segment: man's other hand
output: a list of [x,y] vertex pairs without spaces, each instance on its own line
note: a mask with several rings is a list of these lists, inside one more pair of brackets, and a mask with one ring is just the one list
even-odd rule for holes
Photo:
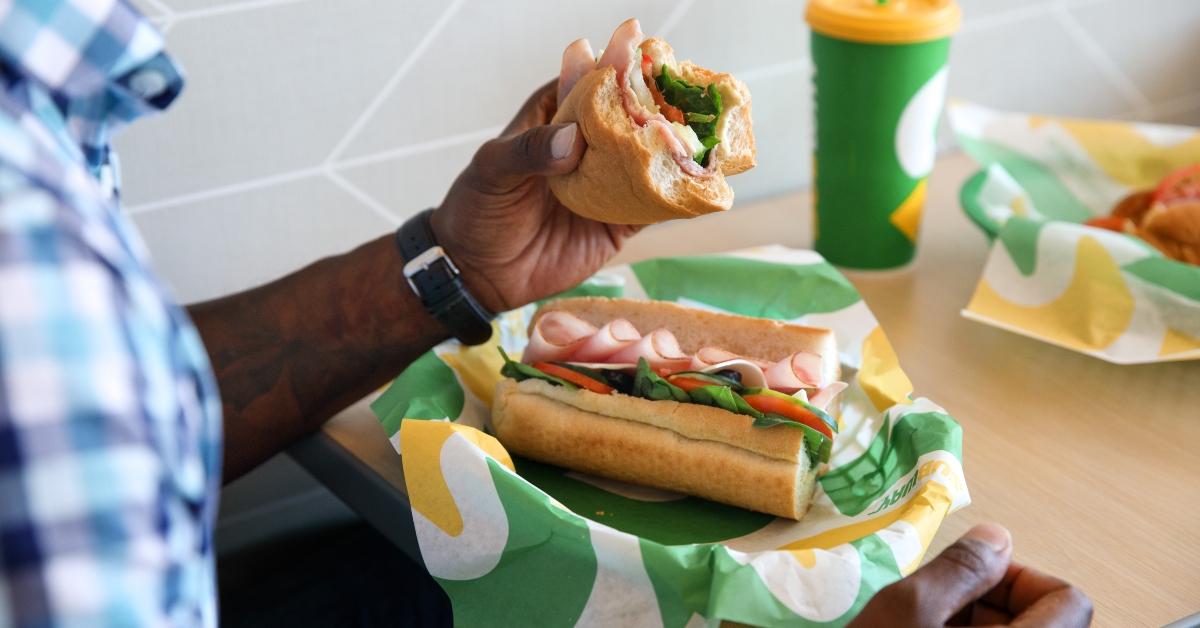
[[1091,624],[1092,601],[1068,583],[1030,568],[1011,562],[1012,542],[1007,529],[994,524],[983,524],[973,528],[938,556],[909,576],[881,590],[868,604],[851,625],[857,627],[886,626],[1051,626],[1067,628]]

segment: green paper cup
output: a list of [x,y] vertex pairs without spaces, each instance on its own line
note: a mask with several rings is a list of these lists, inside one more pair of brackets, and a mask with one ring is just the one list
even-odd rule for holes
[[814,165],[816,250],[833,264],[854,269],[887,269],[903,266],[913,259],[926,191],[926,181],[935,161],[937,124],[945,98],[949,37],[961,23],[961,12],[953,0],[810,0],[805,17],[812,29],[811,47],[814,72],[816,135]]

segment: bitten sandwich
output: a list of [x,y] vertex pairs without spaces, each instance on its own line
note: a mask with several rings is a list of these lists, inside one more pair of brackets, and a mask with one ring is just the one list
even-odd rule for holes
[[[559,200],[577,214],[603,222],[619,224],[649,224],[677,218],[689,218],[730,208],[734,194],[724,178],[755,166],[750,95],[745,85],[728,74],[714,72],[675,58],[670,46],[658,39],[645,39],[636,20],[621,23],[597,63],[572,88],[554,116],[555,123],[576,121],[589,147],[576,171],[549,179],[551,188]],[[577,60],[568,59],[572,49],[564,55],[564,75]]]
[[531,322],[528,345],[519,363],[506,357],[492,409],[492,432],[509,451],[525,457],[612,479],[684,493],[777,516],[800,519],[810,506],[819,467],[828,460],[838,426],[829,409],[843,388],[835,340],[830,330],[683,307],[672,303],[588,297],[559,300],[542,306]]

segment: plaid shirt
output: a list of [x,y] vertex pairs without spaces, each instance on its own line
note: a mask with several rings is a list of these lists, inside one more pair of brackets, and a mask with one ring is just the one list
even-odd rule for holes
[[119,212],[115,156],[107,143],[117,127],[169,104],[182,88],[182,77],[162,52],[162,37],[124,0],[0,0],[0,626],[216,625],[212,538],[220,471],[220,404],[206,353],[191,322],[150,269],[145,248],[129,220]]

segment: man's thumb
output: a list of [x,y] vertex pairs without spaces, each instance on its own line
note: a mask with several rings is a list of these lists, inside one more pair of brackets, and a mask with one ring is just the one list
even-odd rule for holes
[[914,573],[884,590],[896,589],[890,593],[908,604],[919,606],[915,610],[925,620],[942,625],[957,612],[986,593],[1000,583],[1010,562],[1012,545],[1010,533],[1000,525],[988,523],[975,526],[957,541]]
[[484,144],[475,157],[475,165],[490,183],[500,188],[510,187],[532,176],[548,176],[568,173],[575,169],[586,147],[576,123],[536,126],[519,134],[494,139]]

